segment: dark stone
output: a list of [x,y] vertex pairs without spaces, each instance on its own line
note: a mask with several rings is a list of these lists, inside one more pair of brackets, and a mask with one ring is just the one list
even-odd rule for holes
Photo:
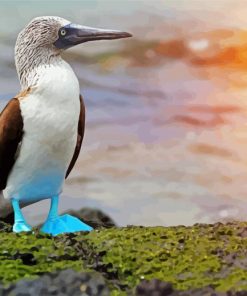
[[247,291],[242,291],[236,292],[231,290],[226,292],[216,292],[214,288],[212,286],[209,286],[198,289],[195,289],[191,290],[178,292],[178,294],[172,294],[172,296],[178,295],[179,296],[247,296]]
[[0,220],[0,232],[12,232],[12,225],[7,223],[7,222]]
[[245,228],[240,229],[237,234],[239,236],[242,238],[246,238],[247,236],[247,227],[243,227]]
[[171,283],[164,282],[157,279],[152,279],[154,280],[146,281],[148,280],[143,280],[136,288],[136,295],[139,296],[160,296],[173,295],[173,293],[174,291]]
[[1,223],[2,221],[11,225],[15,224],[14,223],[14,213],[11,213],[5,217],[1,218]]
[[96,209],[88,208],[83,208],[77,211],[72,210],[65,212],[72,215],[80,219],[84,222],[89,225],[95,229],[105,227],[103,228],[108,228],[115,227],[116,225],[114,221],[106,214],[100,210]]
[[22,280],[15,284],[11,285],[7,288],[0,286],[0,296],[5,296],[9,295],[14,296],[50,296],[54,295],[65,296],[109,296],[109,290],[102,276],[97,274],[89,273],[79,273],[69,269],[60,272],[47,274],[40,277],[40,278],[33,280]]
[[214,288],[210,286],[209,286],[198,289],[195,289],[183,292],[178,293],[177,295],[182,296],[226,296],[226,293],[221,293],[216,292]]
[[239,292],[235,292],[234,296],[247,296],[247,291],[237,291]]
[[188,290],[186,291],[180,291],[173,288],[171,283],[164,282],[157,279],[154,279],[149,281],[147,280],[143,280],[136,288],[135,295],[138,296],[247,296],[247,291],[242,291],[236,292],[231,290],[226,292],[216,292],[214,287],[210,285],[202,288]]
[[12,257],[12,259],[16,260],[17,259],[21,259],[24,265],[35,265],[37,262],[33,254],[31,253],[22,253],[16,252]]

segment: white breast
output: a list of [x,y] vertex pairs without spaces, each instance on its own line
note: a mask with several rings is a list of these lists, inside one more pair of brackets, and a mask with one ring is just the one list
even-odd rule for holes
[[20,147],[19,155],[9,176],[6,188],[3,193],[6,198],[29,199],[37,199],[50,197],[61,192],[66,171],[72,158],[76,144],[78,122],[80,110],[79,91],[79,83],[73,71],[67,63],[63,61],[58,64],[47,67],[41,67],[38,72],[40,77],[37,84],[31,93],[26,97],[20,100],[20,104],[24,126],[24,134],[22,143]]

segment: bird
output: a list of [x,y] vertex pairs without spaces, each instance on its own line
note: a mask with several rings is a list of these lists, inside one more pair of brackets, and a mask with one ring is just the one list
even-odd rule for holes
[[62,233],[81,231],[92,231],[92,227],[84,223],[72,215],[58,215],[59,198],[62,192],[65,179],[68,177],[75,164],[80,152],[85,128],[85,107],[77,76],[70,66],[63,58],[61,54],[66,50],[72,47],[89,41],[117,39],[131,37],[131,33],[115,30],[101,29],[75,24],[61,17],[55,16],[41,16],[33,19],[18,35],[15,47],[15,64],[21,87],[20,92],[8,102],[0,115],[0,189],[5,199],[11,202],[14,214],[13,233],[31,231],[32,227],[28,224],[22,212],[20,204],[30,204],[45,199],[50,199],[50,210],[41,228],[42,232],[55,236]]

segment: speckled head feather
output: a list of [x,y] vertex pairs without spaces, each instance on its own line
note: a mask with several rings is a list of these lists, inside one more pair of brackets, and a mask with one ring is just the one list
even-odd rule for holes
[[18,75],[23,89],[33,86],[29,84],[35,84],[37,74],[35,70],[38,66],[43,65],[48,65],[55,60],[59,58],[60,50],[52,44],[58,39],[58,33],[60,28],[70,23],[70,22],[62,18],[53,16],[45,16],[41,17],[38,17],[32,20],[19,34],[16,42],[15,51],[15,61]]
[[40,76],[40,71],[38,71],[39,66],[47,67],[47,66],[56,64],[61,62],[60,52],[71,47],[85,42],[99,40],[108,40],[131,37],[131,34],[115,30],[111,30],[95,28],[73,24],[63,18],[47,16],[45,17],[39,17],[32,20],[18,36],[15,49],[15,56],[16,66],[21,85],[23,90],[35,86]]

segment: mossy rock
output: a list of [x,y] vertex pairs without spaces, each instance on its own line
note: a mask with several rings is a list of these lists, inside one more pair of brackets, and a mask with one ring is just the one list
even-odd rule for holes
[[33,233],[17,234],[6,232],[8,228],[0,230],[0,281],[4,284],[14,283],[22,279],[34,279],[46,273],[67,269],[72,269],[79,272],[90,272],[101,273],[111,290],[111,295],[124,295],[134,293],[136,287],[141,281],[156,279],[164,282],[171,283],[174,291],[186,291],[202,289],[209,286],[214,290],[220,292],[230,291],[234,292],[247,290],[247,222],[234,222],[226,224],[199,224],[189,227],[182,226],[172,227],[133,227],[102,229],[86,233],[68,234],[55,237],[41,234],[37,231]]

